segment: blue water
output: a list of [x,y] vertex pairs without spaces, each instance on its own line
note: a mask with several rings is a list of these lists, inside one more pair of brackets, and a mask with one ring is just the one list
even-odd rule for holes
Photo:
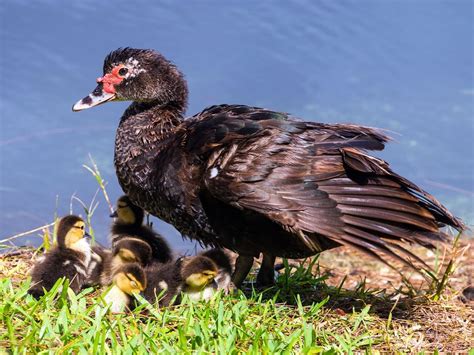
[[[114,173],[113,160],[114,134],[119,118],[128,103],[112,103],[79,113],[73,113],[70,106],[95,88],[95,80],[102,72],[102,60],[108,52],[121,46],[156,49],[175,62],[186,75],[191,93],[188,113],[193,114],[212,104],[225,103],[242,103],[285,111],[306,119],[327,122],[351,122],[391,129],[396,140],[381,155],[397,171],[428,190],[468,223],[474,223],[474,28],[473,1],[242,1],[232,1],[223,6],[221,1],[187,2],[173,1],[79,1],[75,2],[3,0],[0,4],[0,239],[51,222],[54,216],[69,213],[72,194],[89,204],[98,186],[93,177],[82,167],[92,154],[108,184],[107,191],[114,201],[121,193]],[[99,205],[91,220],[100,240],[105,241],[110,222],[106,202],[99,192]],[[155,225],[178,250],[192,250],[194,243],[183,243],[178,233],[168,225],[155,221]],[[16,241],[21,244],[38,244],[39,238],[34,234]],[[73,213],[83,213],[80,203],[72,201]]]

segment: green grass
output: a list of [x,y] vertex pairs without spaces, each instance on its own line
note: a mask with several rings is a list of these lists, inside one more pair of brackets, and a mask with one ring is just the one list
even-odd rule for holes
[[323,308],[329,298],[304,307],[298,298],[295,305],[277,303],[278,295],[264,301],[260,293],[247,298],[242,292],[232,296],[219,295],[209,303],[194,303],[187,300],[179,306],[162,309],[144,304],[133,312],[117,315],[109,314],[99,294],[92,297],[93,289],[88,289],[77,295],[62,287],[60,280],[46,296],[37,301],[27,294],[29,279],[15,287],[9,279],[3,279],[0,285],[0,296],[3,300],[0,309],[4,326],[0,335],[0,345],[17,353],[34,353],[46,351],[83,353],[154,352],[162,351],[171,353],[182,352],[201,352],[234,353],[243,351],[253,353],[280,353],[293,351],[307,353],[345,353],[364,348],[382,341],[382,335],[372,331],[369,326],[372,316],[368,313],[370,306],[334,321]]
[[[442,304],[431,301],[416,304],[412,298],[396,299],[380,290],[369,290],[363,282],[353,290],[346,290],[343,285],[331,286],[326,283],[327,276],[313,276],[309,263],[291,268],[288,263],[276,287],[262,292],[251,289],[231,295],[218,294],[211,302],[194,303],[188,300],[179,306],[159,308],[146,302],[132,312],[111,315],[101,297],[103,290],[87,289],[76,295],[59,281],[44,297],[37,301],[26,293],[31,282],[22,271],[27,269],[30,256],[23,261],[14,258],[15,265],[9,267],[7,259],[0,269],[5,276],[7,268],[15,277],[4,277],[0,282],[0,348],[13,353],[129,353],[161,352],[166,353],[280,353],[331,354],[382,351],[411,351],[420,339],[420,333],[432,326],[427,319],[425,324],[416,317],[431,311],[434,318],[446,318]],[[456,329],[445,329],[447,340],[454,333],[462,343],[457,349],[466,349],[465,334]],[[447,349],[431,344],[426,338],[420,349]],[[463,317],[458,308],[449,311]]]

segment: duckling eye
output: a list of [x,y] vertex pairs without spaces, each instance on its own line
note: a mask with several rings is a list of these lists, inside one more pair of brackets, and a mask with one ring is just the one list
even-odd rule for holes
[[83,230],[84,230],[84,226],[80,226],[80,229]]
[[128,72],[128,68],[124,67],[122,67],[118,72],[119,75],[121,76],[125,76]]

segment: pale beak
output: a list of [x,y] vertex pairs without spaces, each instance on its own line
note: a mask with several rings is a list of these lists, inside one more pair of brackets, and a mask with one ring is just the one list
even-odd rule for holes
[[93,107],[115,99],[116,97],[115,93],[108,93],[103,90],[103,85],[100,83],[94,90],[92,93],[77,102],[72,108],[73,111],[79,111]]

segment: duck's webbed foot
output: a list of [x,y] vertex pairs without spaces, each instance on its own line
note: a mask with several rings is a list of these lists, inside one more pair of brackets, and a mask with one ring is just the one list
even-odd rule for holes
[[243,282],[247,276],[253,264],[253,260],[254,260],[253,256],[251,256],[239,255],[235,263],[235,268],[234,272],[232,276],[232,282],[235,287],[240,288]]
[[272,255],[268,254],[263,254],[262,263],[259,271],[257,275],[256,286],[259,288],[263,288],[273,286],[275,283],[275,273],[274,266],[276,257]]

